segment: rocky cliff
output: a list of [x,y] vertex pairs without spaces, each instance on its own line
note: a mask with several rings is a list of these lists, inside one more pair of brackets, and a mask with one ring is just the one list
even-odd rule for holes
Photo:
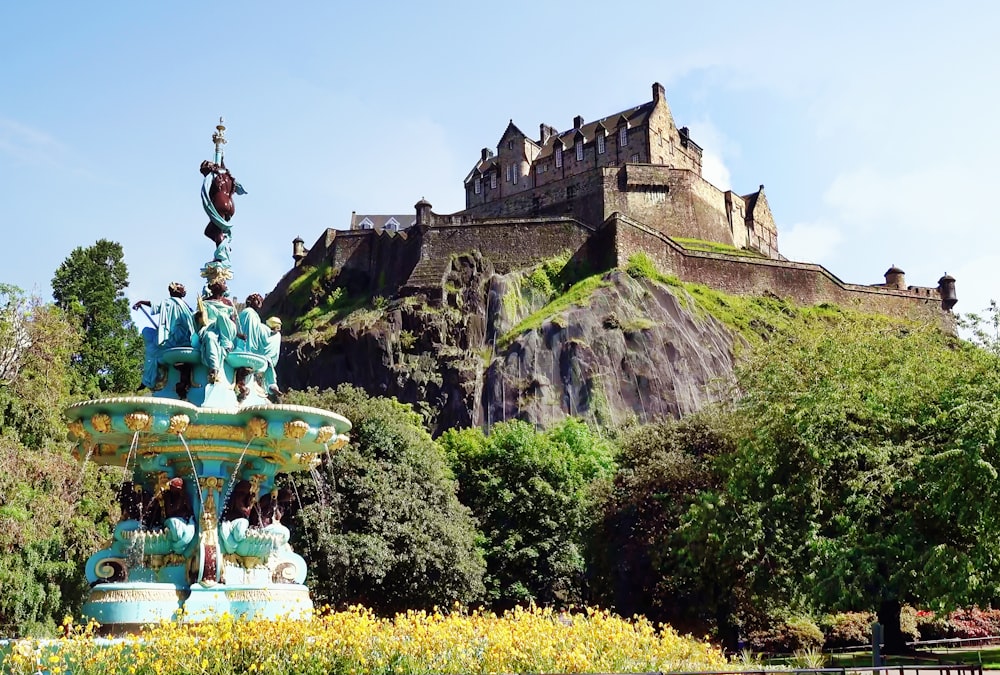
[[303,278],[312,280],[312,289],[298,288],[298,298],[306,298],[304,307],[293,307],[294,292],[284,299],[269,298],[270,307],[300,327],[285,338],[278,370],[282,388],[332,387],[345,382],[416,405],[436,433],[455,426],[484,425],[515,418],[543,425],[567,415],[580,416],[607,426],[687,414],[726,393],[733,379],[734,334],[711,316],[696,310],[691,297],[680,287],[616,270],[583,278],[572,285],[565,278],[564,260],[507,275],[496,274],[488,261],[474,253],[452,258],[439,293],[352,303],[339,296],[333,276],[304,269]]

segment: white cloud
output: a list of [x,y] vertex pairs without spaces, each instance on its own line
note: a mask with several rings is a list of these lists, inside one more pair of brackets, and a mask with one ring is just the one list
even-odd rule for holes
[[703,149],[702,164],[702,177],[721,190],[731,190],[731,173],[724,160],[725,156],[739,156],[739,146],[725,135],[707,118],[703,118],[690,125],[692,139],[696,141]]
[[780,232],[779,246],[783,255],[792,260],[813,262],[823,264],[831,259],[843,239],[843,235],[837,227],[823,223],[798,223]]

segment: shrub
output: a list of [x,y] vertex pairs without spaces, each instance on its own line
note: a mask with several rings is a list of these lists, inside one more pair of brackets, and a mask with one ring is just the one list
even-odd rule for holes
[[782,653],[805,652],[818,649],[823,645],[824,639],[823,633],[814,621],[810,617],[799,615],[774,619],[770,625],[750,632],[748,639],[750,647],[754,650],[772,653]]
[[950,635],[951,628],[946,616],[939,615],[931,611],[925,610],[916,611],[916,618],[919,640],[924,641],[947,639]]
[[871,625],[877,620],[873,612],[844,612],[824,616],[820,623],[825,635],[825,648],[835,648],[852,646],[867,645],[871,643]]
[[966,639],[1000,635],[1000,610],[970,608],[955,611],[948,615],[949,633],[948,637]]

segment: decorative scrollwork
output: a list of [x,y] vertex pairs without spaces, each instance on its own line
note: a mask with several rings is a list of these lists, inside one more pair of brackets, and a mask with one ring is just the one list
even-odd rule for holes
[[181,434],[186,431],[190,423],[190,417],[185,414],[176,414],[170,417],[168,429],[168,433],[173,434]]
[[94,573],[98,579],[98,583],[111,582],[118,582],[127,580],[128,576],[128,566],[126,561],[122,558],[107,558],[102,560],[95,566]]
[[309,424],[302,420],[292,420],[284,424],[284,435],[286,438],[290,438],[298,440],[304,437],[310,428]]
[[149,414],[143,411],[135,411],[125,415],[124,420],[127,427],[133,432],[148,431],[151,426],[152,418]]
[[91,417],[91,424],[95,431],[99,433],[110,433],[112,429],[111,418],[107,413],[97,413]]
[[297,570],[295,565],[290,562],[282,562],[274,568],[272,575],[272,583],[294,583]]

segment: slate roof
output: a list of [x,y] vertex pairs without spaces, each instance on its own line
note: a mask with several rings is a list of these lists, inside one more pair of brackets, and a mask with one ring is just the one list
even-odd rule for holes
[[415,213],[411,213],[403,215],[397,214],[368,214],[352,213],[352,221],[350,227],[351,230],[361,229],[363,221],[368,220],[372,223],[372,229],[393,229],[385,227],[393,218],[398,224],[398,229],[403,230],[413,225],[416,221]]
[[615,113],[583,125],[580,129],[572,128],[566,131],[560,132],[550,137],[543,147],[536,160],[544,159],[552,154],[555,143],[557,139],[561,140],[566,148],[574,146],[574,139],[578,131],[582,132],[585,143],[592,143],[596,137],[598,125],[603,125],[609,134],[614,134],[620,123],[620,118],[624,117],[627,121],[629,128],[643,127],[654,105],[652,101],[627,110]]

